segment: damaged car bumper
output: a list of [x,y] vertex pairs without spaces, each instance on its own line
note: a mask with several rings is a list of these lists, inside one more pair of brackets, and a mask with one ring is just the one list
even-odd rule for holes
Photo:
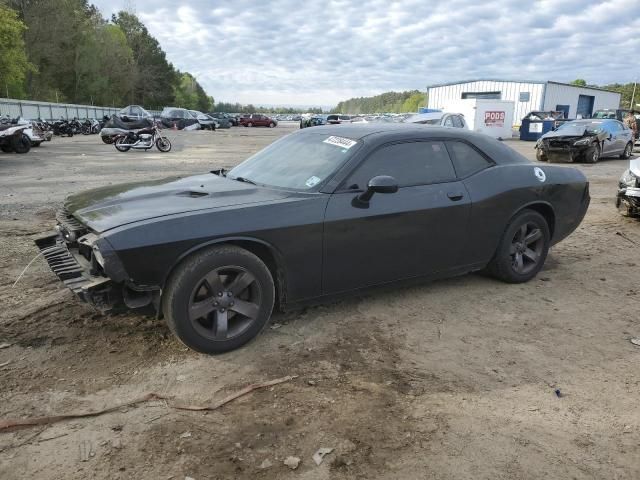
[[106,240],[91,232],[63,209],[57,215],[58,224],[55,231],[50,232],[36,239],[35,243],[54,274],[81,300],[94,306],[103,313],[121,310],[125,307],[138,308],[153,304],[157,306],[159,294],[157,289],[138,288],[129,278],[116,253]]
[[573,139],[542,139],[536,144],[536,148],[542,151],[544,155],[549,161],[556,162],[573,162],[581,160],[590,152],[593,147],[592,143],[581,145],[576,145],[576,139],[572,138]]
[[117,296],[114,287],[113,281],[109,278],[98,274],[91,261],[82,256],[78,248],[70,248],[61,231],[47,233],[34,241],[53,272],[66,286],[82,300],[95,306],[103,312],[111,310],[117,303]]
[[630,168],[624,172],[619,181],[618,190],[616,197],[616,206],[621,213],[626,216],[640,216],[640,159],[631,160]]

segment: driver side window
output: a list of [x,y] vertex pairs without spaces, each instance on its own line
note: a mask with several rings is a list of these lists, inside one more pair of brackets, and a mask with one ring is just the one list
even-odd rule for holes
[[414,141],[383,146],[369,155],[344,184],[345,188],[365,190],[370,179],[376,176],[385,175],[394,177],[397,181],[399,187],[405,187],[438,183],[453,181],[456,177],[453,165],[443,142],[435,141]]

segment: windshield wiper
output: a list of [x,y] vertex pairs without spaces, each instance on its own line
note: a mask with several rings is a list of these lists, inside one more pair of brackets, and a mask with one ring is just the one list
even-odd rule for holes
[[248,183],[254,185],[256,185],[257,184],[253,181],[249,179],[242,177],[228,177],[233,179],[244,183]]

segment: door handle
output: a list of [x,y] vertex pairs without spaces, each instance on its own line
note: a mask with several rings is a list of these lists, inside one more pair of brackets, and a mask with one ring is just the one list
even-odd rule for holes
[[448,192],[447,195],[448,198],[453,201],[457,201],[461,200],[464,196],[465,195],[461,192]]

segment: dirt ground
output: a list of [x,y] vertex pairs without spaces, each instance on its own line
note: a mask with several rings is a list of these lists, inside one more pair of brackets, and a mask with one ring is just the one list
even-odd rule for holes
[[[295,380],[252,393],[209,414],[171,409],[170,402],[154,401],[92,418],[70,420],[47,426],[0,433],[0,478],[5,479],[242,479],[271,478],[330,479],[640,479],[640,349],[628,340],[640,336],[640,270],[639,266],[640,222],[620,217],[612,206],[617,181],[628,162],[616,159],[578,166],[591,180],[592,203],[582,227],[552,250],[543,273],[525,285],[507,285],[476,274],[274,316],[272,327],[250,344],[226,355],[209,357],[189,351],[170,335],[163,321],[133,314],[105,317],[75,299],[38,258],[15,288],[11,285],[37,251],[31,240],[54,226],[54,213],[67,194],[106,184],[206,171],[218,166],[231,166],[297,126],[283,124],[274,129],[237,128],[215,132],[170,132],[175,149],[167,155],[155,151],[121,154],[95,136],[54,139],[26,155],[0,155],[0,342],[11,345],[0,349],[0,420],[104,408],[154,391],[184,403],[199,404],[217,401],[249,384],[296,374]],[[319,467],[311,458],[319,447],[334,448]],[[533,160],[533,143],[508,142]],[[282,461],[290,455],[302,459],[297,470],[290,470]]]

